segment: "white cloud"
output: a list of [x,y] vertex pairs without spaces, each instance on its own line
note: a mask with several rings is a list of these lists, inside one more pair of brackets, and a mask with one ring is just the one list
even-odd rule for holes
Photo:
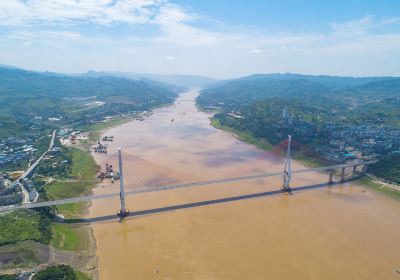
[[250,53],[255,54],[261,53],[262,51],[262,50],[255,48],[254,48],[250,50]]
[[[86,64],[86,70],[101,64],[101,68],[106,69],[113,66],[116,71],[122,65],[126,65],[125,71],[172,72],[182,72],[225,76],[256,72],[298,71],[302,69],[320,68],[340,62],[340,57],[346,57],[346,63],[350,65],[376,62],[376,69],[381,65],[377,57],[382,56],[400,57],[400,34],[383,28],[400,22],[400,18],[376,19],[373,15],[340,23],[330,23],[331,30],[325,32],[281,33],[245,29],[238,27],[227,30],[217,23],[208,28],[210,21],[179,5],[172,4],[169,0],[6,0],[0,0],[0,26],[5,26],[0,37],[0,58],[12,65],[11,56],[16,61],[20,60],[17,46],[23,47],[22,54],[29,48],[32,57],[41,58],[48,56],[49,65],[58,59],[60,47],[67,53],[64,63],[58,63],[56,67],[63,67],[69,63],[69,71],[73,71],[74,66]],[[368,53],[368,58],[355,62],[351,58]],[[168,55],[179,53],[179,59]],[[121,24],[125,25],[122,32],[118,29]],[[54,56],[51,60],[48,52],[54,52]],[[45,43],[48,47],[47,52],[43,50]],[[139,29],[147,32],[135,32]],[[139,26],[149,29],[137,28]]]
[[208,46],[215,45],[224,40],[229,34],[210,31],[200,28],[194,27],[191,23],[197,21],[201,21],[201,17],[187,10],[179,5],[172,4],[167,0],[45,0],[8,0],[6,1],[0,1],[0,26],[12,28],[28,28],[42,26],[49,28],[73,28],[77,25],[87,24],[104,25],[111,26],[109,25],[127,24],[131,26],[145,25],[150,26],[157,26],[160,32],[157,36],[153,37],[151,41],[155,43],[168,43],[186,45]]
[[154,19],[153,23],[159,25],[162,35],[154,39],[155,43],[170,43],[183,45],[212,46],[220,43],[230,36],[229,34],[206,30],[204,29],[195,27],[191,25],[192,22],[202,20],[199,16],[189,12],[180,6],[171,4],[166,4],[161,7],[158,14]]
[[400,22],[400,18],[391,18],[379,20],[375,20],[373,16],[368,15],[362,18],[340,23],[331,23],[330,25],[333,30],[335,35],[343,36],[348,37],[362,35],[368,33],[368,31],[378,28],[393,24]]
[[55,23],[65,23],[88,22],[99,24],[107,24],[120,23],[139,24],[148,23],[154,15],[154,8],[159,7],[165,1],[159,0],[117,0],[119,1],[108,0],[11,0],[0,1],[0,25],[5,26],[27,26],[32,24]]

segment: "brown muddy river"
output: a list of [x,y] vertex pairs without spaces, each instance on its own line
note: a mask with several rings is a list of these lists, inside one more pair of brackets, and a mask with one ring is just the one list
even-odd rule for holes
[[[121,223],[109,217],[118,211],[119,199],[95,200],[90,210],[90,216],[98,219],[93,224],[99,260],[99,279],[186,279],[319,279],[400,279],[400,202],[350,183],[295,192],[293,195],[282,194],[264,195],[240,199],[228,199],[249,194],[255,194],[278,190],[281,185],[281,177],[271,177],[264,180],[246,181],[151,193],[127,197],[127,206],[131,212],[179,205],[180,210],[166,208],[127,218]],[[175,105],[155,110],[151,117],[142,121],[134,121],[109,130],[106,134],[115,136],[115,141],[109,145],[109,155],[95,155],[97,162],[103,166],[107,161],[117,167],[116,152],[118,146],[123,149],[125,181],[128,190],[136,187],[153,186],[279,171],[283,169],[283,161],[272,154],[239,141],[229,133],[210,127],[207,113],[198,112],[192,100],[199,94],[194,90],[182,95]],[[328,175],[316,173],[295,174],[291,187],[310,186],[326,182]],[[95,194],[118,191],[118,184],[105,183],[95,189]],[[229,198],[218,203],[210,203],[219,198]],[[304,168],[298,164],[294,164],[293,169]],[[205,202],[192,207],[194,202]]]

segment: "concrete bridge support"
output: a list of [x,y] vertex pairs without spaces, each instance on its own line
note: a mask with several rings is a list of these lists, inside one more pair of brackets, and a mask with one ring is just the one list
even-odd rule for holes
[[334,170],[329,170],[329,178],[328,182],[329,184],[333,184],[333,178]]
[[126,209],[125,204],[125,199],[124,182],[123,172],[122,163],[122,157],[121,150],[122,149],[118,148],[119,170],[120,178],[120,202],[121,208],[117,215],[122,218],[128,216],[129,214],[129,210]]
[[340,181],[342,184],[345,180],[345,167],[342,167],[341,170]]
[[352,175],[353,177],[357,175],[357,166],[353,166],[352,173]]

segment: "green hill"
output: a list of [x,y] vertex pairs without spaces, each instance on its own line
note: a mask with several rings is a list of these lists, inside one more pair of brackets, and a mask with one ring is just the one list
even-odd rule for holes
[[[57,125],[62,125],[80,122],[98,121],[106,116],[146,110],[164,104],[172,103],[181,88],[167,85],[149,80],[134,80],[126,78],[109,76],[93,77],[70,76],[46,72],[42,73],[7,67],[0,67],[0,139],[30,131],[35,127],[40,130],[37,125],[50,127],[54,124],[45,121],[50,118],[62,119]],[[12,123],[13,129],[9,130]]]

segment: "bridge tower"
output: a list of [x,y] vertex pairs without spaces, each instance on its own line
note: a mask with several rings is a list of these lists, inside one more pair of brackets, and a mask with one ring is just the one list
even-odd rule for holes
[[288,192],[290,192],[291,191],[290,184],[292,172],[291,169],[291,135],[289,135],[288,138],[287,154],[285,163],[283,177],[283,181],[282,190]]
[[128,216],[129,214],[129,210],[126,209],[125,204],[125,200],[124,181],[122,163],[122,157],[121,150],[122,149],[118,148],[118,154],[119,166],[120,184],[120,203],[121,207],[120,211],[118,211],[117,215],[122,218]]

